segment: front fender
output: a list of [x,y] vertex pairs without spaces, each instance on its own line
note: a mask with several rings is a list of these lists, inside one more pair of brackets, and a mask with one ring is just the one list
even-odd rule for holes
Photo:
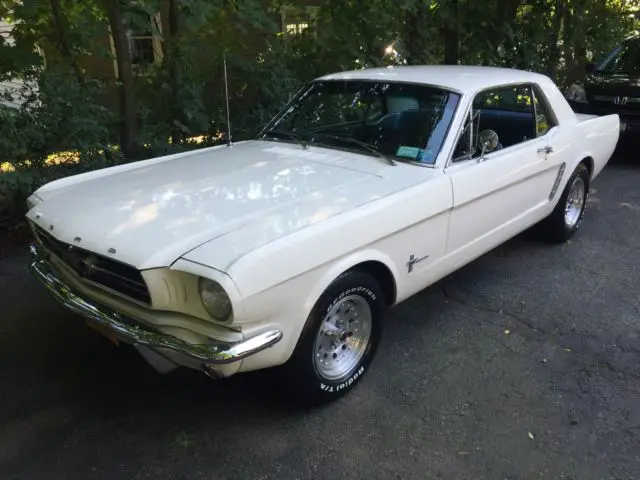
[[331,263],[329,267],[324,269],[323,273],[310,291],[304,302],[304,308],[308,315],[319,298],[331,283],[343,273],[363,263],[373,261],[381,263],[388,268],[392,275],[395,284],[398,277],[398,270],[392,259],[386,254],[378,250],[372,248],[368,248],[347,255]]
[[244,316],[238,325],[246,335],[253,335],[255,331],[277,328],[283,332],[283,337],[280,342],[269,349],[244,360],[241,371],[249,371],[282,364],[289,359],[295,348],[309,316],[315,304],[326,289],[338,276],[357,265],[369,261],[376,261],[386,266],[395,278],[397,278],[397,267],[387,255],[378,250],[368,248],[344,256],[303,274],[247,297],[243,298]]

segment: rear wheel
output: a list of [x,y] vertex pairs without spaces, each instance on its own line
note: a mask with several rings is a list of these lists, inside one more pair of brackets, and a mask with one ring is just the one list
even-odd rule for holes
[[377,349],[381,337],[382,327],[382,318],[385,307],[382,289],[377,281],[368,274],[357,271],[351,271],[343,274],[331,284],[316,303],[307,321],[293,355],[284,367],[284,380],[293,395],[306,405],[318,405],[336,400],[354,388],[368,370]]
[[553,211],[543,222],[541,226],[544,228],[545,237],[548,241],[557,243],[564,242],[570,239],[581,226],[583,219],[587,202],[589,187],[590,176],[587,167],[581,162],[572,174]]

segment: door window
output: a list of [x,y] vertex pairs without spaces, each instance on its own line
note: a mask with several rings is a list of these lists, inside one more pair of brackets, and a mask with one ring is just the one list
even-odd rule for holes
[[549,125],[547,116],[547,124],[541,116],[540,127],[537,126],[534,104],[534,96],[530,85],[515,85],[484,90],[475,97],[472,104],[471,116],[466,121],[463,132],[454,151],[454,162],[479,157],[482,149],[477,145],[477,134],[484,130],[493,130],[498,136],[498,146],[496,150],[507,148],[534,139],[538,136],[538,131],[543,131],[545,125]]

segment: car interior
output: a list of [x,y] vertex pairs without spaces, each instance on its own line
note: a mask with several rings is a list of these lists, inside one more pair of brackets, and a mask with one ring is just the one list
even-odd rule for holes
[[364,125],[375,138],[371,138],[384,153],[395,154],[401,146],[425,146],[433,129],[434,121],[437,117],[437,111],[432,104],[421,105],[419,99],[411,96],[390,96],[386,96],[386,114],[373,123]]
[[487,108],[480,108],[479,112],[478,131],[489,129],[497,133],[502,148],[506,148],[513,145],[532,139],[536,137],[535,121],[534,112],[519,112],[507,110]]
[[[504,89],[494,92],[483,92],[475,97],[472,107],[474,118],[474,142],[477,142],[477,134],[484,130],[493,130],[498,136],[498,147],[493,151],[505,148],[533,139],[537,137],[537,123],[534,108],[531,102],[530,87]],[[469,151],[469,128],[461,138],[454,152],[454,161],[461,161],[470,158],[476,158],[481,155],[482,149],[480,145],[475,145],[473,151]]]
[[378,112],[373,115],[365,114],[361,120],[316,128],[314,132],[341,135],[347,134],[354,139],[371,145],[378,149],[381,153],[395,156],[401,147],[420,148],[425,148],[433,138],[438,141],[436,137],[445,135],[437,128],[446,108],[441,94],[425,99],[404,92],[399,94],[390,94],[376,98]]

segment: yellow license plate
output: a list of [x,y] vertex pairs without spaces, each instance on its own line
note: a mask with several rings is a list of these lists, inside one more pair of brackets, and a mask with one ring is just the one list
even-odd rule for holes
[[112,332],[102,325],[92,321],[87,321],[87,325],[101,334],[114,344],[117,348],[119,345],[119,341],[117,336]]

